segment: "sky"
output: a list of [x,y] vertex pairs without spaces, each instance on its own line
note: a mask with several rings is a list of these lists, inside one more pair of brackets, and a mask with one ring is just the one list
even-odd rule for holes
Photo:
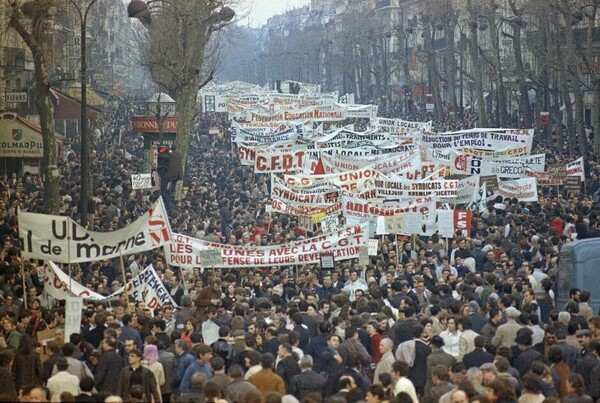
[[246,4],[251,7],[249,15],[243,24],[248,24],[252,27],[259,27],[266,23],[268,18],[274,15],[283,13],[287,10],[304,6],[310,4],[310,0],[245,0]]

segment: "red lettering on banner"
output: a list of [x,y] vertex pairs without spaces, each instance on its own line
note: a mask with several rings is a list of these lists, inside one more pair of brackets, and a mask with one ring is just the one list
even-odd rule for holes
[[454,226],[455,230],[459,230],[467,234],[469,233],[471,228],[472,212],[470,211],[458,210],[454,210]]

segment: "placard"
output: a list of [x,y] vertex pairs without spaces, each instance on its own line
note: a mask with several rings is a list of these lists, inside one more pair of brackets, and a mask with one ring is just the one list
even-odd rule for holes
[[391,233],[395,234],[403,232],[406,227],[406,216],[402,215],[396,215],[398,216],[385,217],[385,226],[387,233]]
[[364,246],[360,248],[359,253],[358,264],[361,266],[365,266],[369,264],[370,263],[369,252],[369,248],[366,246]]
[[328,233],[337,231],[339,228],[339,219],[337,215],[328,215],[321,218],[321,224],[322,232],[324,233]]
[[65,324],[64,333],[65,343],[69,342],[70,335],[76,333],[80,333],[81,329],[81,321],[83,306],[83,298],[79,297],[68,296],[66,297],[65,316]]
[[581,180],[579,176],[566,176],[563,180],[564,188],[567,193],[572,192],[576,192],[576,193],[580,192],[581,188]]
[[334,269],[335,267],[335,261],[333,253],[327,252],[322,252],[320,255],[320,264],[322,269]]
[[205,250],[199,250],[198,253],[201,259],[202,267],[211,267],[220,266],[222,263],[221,251],[217,249],[209,249]]
[[498,177],[495,175],[484,175],[480,176],[480,184],[486,183],[486,188],[487,194],[493,194],[497,192],[499,188]]
[[369,256],[375,256],[378,254],[379,240],[377,239],[369,239],[368,242],[368,252]]

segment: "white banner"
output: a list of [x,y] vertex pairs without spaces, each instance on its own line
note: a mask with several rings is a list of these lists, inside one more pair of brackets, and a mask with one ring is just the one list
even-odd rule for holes
[[337,202],[327,205],[315,205],[301,206],[288,203],[278,199],[274,199],[267,207],[271,208],[273,212],[277,212],[295,216],[312,216],[322,214],[339,214],[342,209],[341,202]]
[[18,213],[19,235],[23,240],[22,255],[26,258],[31,258],[54,261],[62,263],[75,263],[97,261],[146,251],[157,248],[170,242],[172,237],[168,216],[161,197],[159,198],[148,211],[131,224],[124,228],[110,232],[99,232],[89,231],[68,217],[30,213],[22,211]]
[[536,178],[533,177],[527,178],[509,181],[499,181],[499,194],[504,198],[517,198],[519,201],[532,202],[538,201],[537,184]]
[[81,297],[86,299],[101,300],[105,298],[105,297],[84,286],[75,280],[71,278],[53,262],[49,261],[44,266],[38,267],[38,276],[44,280],[44,291],[50,296],[57,300],[64,300],[69,296]]
[[167,263],[174,266],[187,267],[202,266],[199,250],[216,249],[221,250],[222,260],[222,267],[282,266],[320,263],[321,252],[333,252],[335,261],[339,261],[358,258],[360,247],[366,245],[369,234],[368,224],[353,226],[348,226],[336,232],[285,244],[260,247],[247,247],[212,243],[179,234],[174,234],[174,242],[165,248]]
[[463,154],[455,159],[454,163],[450,165],[452,174],[473,175],[484,175],[482,176],[496,175],[500,177],[513,178],[520,178],[528,175],[523,171],[528,168],[534,171],[541,172],[545,171],[545,154],[530,155],[513,157],[509,159],[499,159],[489,160]]
[[404,134],[413,132],[419,130],[431,130],[432,125],[431,121],[427,122],[423,122],[407,121],[400,119],[387,118],[379,117],[375,117],[377,118],[372,118],[370,124],[372,128],[381,128],[385,129],[390,132],[396,134]]
[[448,199],[452,199],[456,198],[458,191],[458,180],[448,180],[442,179],[427,181],[409,181],[405,180],[399,181],[395,181],[380,179],[376,179],[375,182],[377,197],[390,198],[414,198],[434,195],[440,198]]
[[[410,152],[408,153],[402,153],[379,156],[356,158],[358,157],[347,157],[339,155],[322,155],[322,160],[326,173],[338,173],[356,170],[368,167],[375,169],[385,175],[392,173],[399,174],[420,169],[421,165],[421,158],[419,152]],[[312,172],[318,160],[309,160],[311,164],[311,170]]]
[[455,200],[456,204],[466,204],[471,202],[474,198],[476,194],[479,189],[479,185],[480,181],[478,175],[474,176],[471,176],[460,180],[458,184],[458,192],[457,196]]
[[306,156],[306,152],[301,149],[293,149],[289,150],[279,149],[275,149],[261,150],[256,152],[254,168],[255,173],[291,172],[296,171],[303,170]]
[[65,312],[64,341],[66,344],[70,340],[69,335],[76,333],[81,333],[82,319],[83,302],[83,298],[79,297],[68,296],[66,297]]
[[[348,193],[344,193],[342,197],[342,203],[344,215],[350,222],[375,221],[378,216],[382,216],[387,217],[407,214],[406,225],[402,234],[408,235],[415,233],[422,235],[431,234],[435,226],[435,218],[437,198],[430,196],[412,199],[403,202],[385,203],[378,203],[360,198]],[[414,215],[409,215],[409,213],[417,213]]]
[[329,183],[349,191],[353,191],[364,186],[367,182],[372,181],[376,178],[385,177],[378,171],[371,168],[366,168],[358,170],[332,174],[316,175],[309,175],[305,174],[295,175],[284,175],[284,181],[288,186],[305,187],[313,185],[320,182]]
[[581,182],[585,180],[585,176],[584,165],[583,157],[580,157],[580,158],[566,165],[566,176],[578,176],[581,178]]
[[[84,286],[72,279],[61,269],[49,260],[44,267],[38,269],[38,273],[44,276],[44,289],[49,295],[58,300],[65,300],[72,296],[93,300],[103,300],[113,298],[121,294],[125,291],[125,287],[122,287],[108,296],[103,296]],[[151,309],[157,309],[166,304],[176,305],[166,288],[160,279],[154,268],[150,265],[126,284],[128,295],[132,296],[136,302],[145,302],[147,307]]]
[[460,131],[441,133],[425,132],[422,134],[421,141],[424,148],[438,149],[450,149],[475,148],[485,150],[501,150],[506,148],[521,147],[526,147],[531,150],[534,132],[534,129],[500,129],[477,128]]

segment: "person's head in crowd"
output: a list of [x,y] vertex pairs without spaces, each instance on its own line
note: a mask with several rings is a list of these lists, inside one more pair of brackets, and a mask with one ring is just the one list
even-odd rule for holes
[[19,389],[17,398],[19,402],[48,402],[50,398],[50,394],[49,390],[45,387],[40,385],[34,384],[27,384],[20,387]]

